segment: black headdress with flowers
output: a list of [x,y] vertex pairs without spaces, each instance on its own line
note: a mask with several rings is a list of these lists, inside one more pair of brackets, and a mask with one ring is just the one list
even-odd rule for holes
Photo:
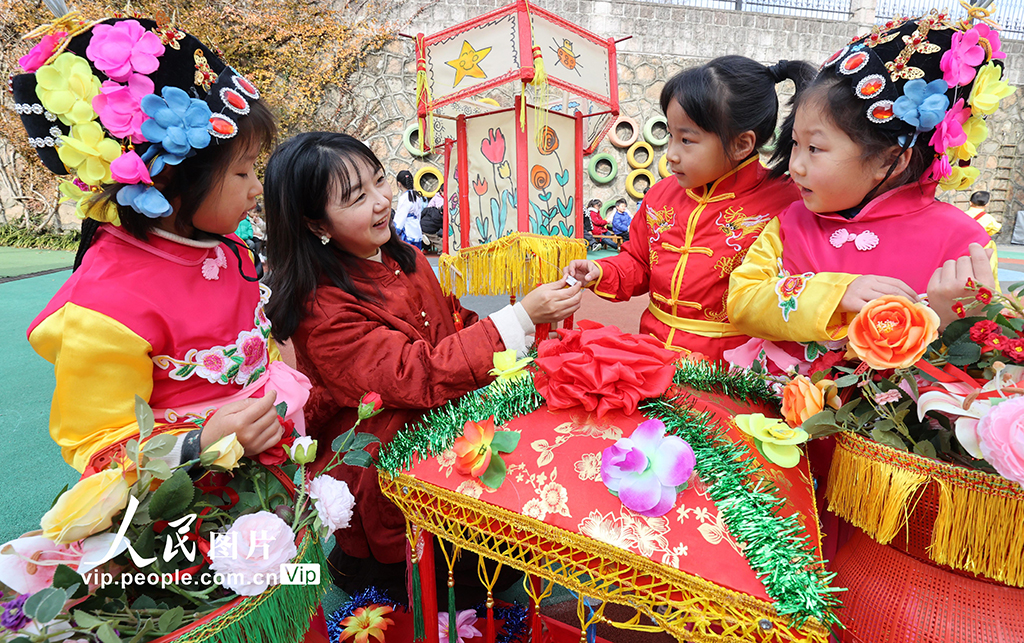
[[59,186],[65,200],[78,201],[77,214],[103,221],[117,221],[116,208],[89,208],[89,197],[110,183],[123,183],[116,201],[154,219],[173,212],[166,198],[153,185],[152,178],[168,165],[175,165],[218,140],[232,138],[238,132],[237,119],[249,113],[251,100],[260,98],[257,89],[200,41],[169,24],[136,17],[88,21],[73,12],[26,35],[40,40],[19,62],[26,73],[11,78],[15,104],[30,141],[46,167],[56,174],[75,177]]
[[821,72],[833,74],[847,84],[856,97],[863,102],[864,116],[870,123],[889,132],[906,150],[925,135],[936,156],[927,176],[938,181],[946,189],[965,189],[977,178],[979,171],[968,164],[989,132],[983,118],[997,110],[1000,101],[1015,90],[1002,80],[1003,58],[998,32],[985,11],[972,9],[967,20],[954,22],[948,14],[935,11],[915,19],[898,18],[876,27],[868,35],[857,38],[827,59]]

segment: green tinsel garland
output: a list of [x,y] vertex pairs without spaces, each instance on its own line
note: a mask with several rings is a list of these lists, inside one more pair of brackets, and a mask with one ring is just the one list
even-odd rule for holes
[[685,385],[699,391],[721,393],[735,400],[764,402],[778,406],[781,401],[760,376],[747,370],[731,370],[721,362],[711,363],[704,361],[686,361],[679,365],[673,379],[675,385]]
[[[816,560],[814,545],[795,516],[780,517],[777,510],[786,502],[778,496],[776,486],[759,475],[761,465],[751,457],[746,447],[728,440],[707,414],[697,413],[681,398],[662,398],[646,401],[641,407],[651,417],[662,419],[671,434],[679,435],[691,445],[697,458],[696,471],[704,481],[731,534],[744,546],[744,553],[754,571],[759,575],[779,615],[788,615],[797,628],[813,616],[827,626],[838,623],[831,609],[839,604],[829,583],[835,574],[825,571],[823,562]],[[535,388],[531,377],[512,382],[494,384],[430,412],[419,422],[402,431],[380,451],[378,468],[392,476],[412,467],[417,458],[431,458],[451,448],[467,421],[480,421],[494,414],[496,426],[536,410],[545,402]],[[777,403],[777,398],[760,378],[748,373],[728,371],[721,366],[698,362],[683,362],[674,376],[674,383],[707,392],[720,392],[736,399]]]

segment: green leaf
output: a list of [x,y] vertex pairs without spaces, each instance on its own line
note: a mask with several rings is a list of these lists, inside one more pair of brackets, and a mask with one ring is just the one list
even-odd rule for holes
[[166,481],[171,475],[170,467],[166,461],[158,459],[152,459],[145,463],[140,469],[142,471],[146,471],[150,473],[156,478]]
[[492,450],[496,452],[510,453],[515,449],[519,442],[521,435],[519,431],[503,431],[495,431],[491,444]]
[[357,433],[355,436],[354,443],[350,448],[350,450],[361,450],[370,445],[381,441],[377,437],[369,433]]
[[835,414],[830,409],[826,409],[809,417],[801,426],[808,434],[812,438],[819,438],[839,432],[844,430],[836,424]]
[[968,339],[965,340],[961,339],[948,347],[946,355],[948,362],[956,366],[966,366],[972,364],[980,359],[981,355],[981,347]]
[[875,428],[870,431],[871,436],[875,441],[903,451],[907,450],[906,446],[901,438],[890,431],[881,430],[877,428]]
[[507,470],[506,464],[498,454],[492,452],[491,460],[487,469],[479,478],[480,482],[490,488],[495,489],[499,488],[505,478]]
[[180,605],[162,614],[158,623],[158,629],[164,633],[169,633],[178,629],[184,618],[184,609]]
[[197,366],[189,364],[190,365],[185,365],[177,369],[173,374],[175,378],[179,378],[184,379],[188,378],[195,370]]
[[97,637],[104,643],[121,643],[121,639],[116,634],[112,625],[108,622],[102,625],[96,632]]
[[142,448],[145,455],[151,458],[159,458],[170,454],[177,442],[178,437],[165,433],[153,437],[144,444]]
[[125,446],[126,456],[134,463],[138,464],[139,460],[139,441],[135,439],[130,439]]
[[150,405],[139,396],[135,395],[135,413],[139,428],[141,440],[149,439],[154,427],[154,416]]
[[89,630],[98,627],[104,623],[104,621],[83,610],[73,610],[73,617],[79,628],[84,628]]
[[142,595],[133,602],[130,608],[134,610],[152,609],[156,609],[157,605],[155,600],[149,596],[145,595]]
[[1011,293],[1015,293],[1020,290],[1024,290],[1024,281],[1018,281],[1020,282],[1015,282],[1006,287],[1006,290]]
[[208,467],[219,458],[221,454],[219,450],[213,449],[208,449],[200,454],[200,462],[201,466]]
[[982,317],[974,316],[955,320],[949,324],[943,332],[941,337],[943,345],[950,346],[959,340],[964,337],[969,337],[970,328],[979,321],[982,321]]
[[823,369],[814,373],[810,376],[810,380],[812,384],[816,384],[820,381],[824,379],[827,373]]
[[32,595],[27,599],[22,608],[25,615],[41,624],[45,624],[55,619],[62,609],[67,599],[65,590],[53,587],[48,587]]
[[1007,328],[1015,333],[1024,330],[1024,320],[1014,317],[1010,318],[1000,315],[996,320],[997,323]]
[[345,464],[366,468],[372,467],[374,463],[372,456],[366,452],[361,450],[356,451],[349,451],[343,456],[342,460]]
[[275,405],[275,409],[277,413],[281,417],[285,417],[287,414],[287,402],[281,402]]
[[843,388],[851,386],[856,384],[860,381],[860,376],[852,374],[848,374],[850,375],[845,375],[838,378],[834,381],[835,385],[839,388]]
[[896,425],[894,421],[890,419],[886,418],[880,420],[875,424],[874,428],[883,431],[889,431],[895,429]]
[[135,541],[134,546],[135,551],[143,558],[153,558],[156,548],[156,536],[155,531],[148,527],[143,529]]
[[229,381],[231,381],[235,378],[238,373],[240,369],[240,364],[236,363],[226,372],[224,377]]
[[937,458],[937,453],[933,444],[929,441],[919,441],[914,446],[913,452],[919,455],[933,459]]
[[336,438],[332,443],[332,451],[339,452],[348,450],[349,446],[354,439],[355,433],[354,429],[350,429]]
[[858,397],[852,401],[845,404],[837,411],[835,417],[838,422],[844,423],[849,421],[852,419],[852,415],[857,406],[861,403],[861,398]]
[[191,504],[194,496],[195,488],[189,475],[184,469],[178,469],[174,474],[164,481],[158,489],[153,494],[149,509],[150,516],[157,520],[169,520],[179,517]]
[[61,496],[68,490],[69,486],[68,484],[65,484],[63,488],[60,490],[51,503],[50,508],[56,505]]
[[74,599],[82,598],[88,594],[88,587],[80,575],[69,567],[60,563],[57,567],[54,574],[52,586],[56,588],[65,589],[69,589],[74,586],[78,586],[69,598]]

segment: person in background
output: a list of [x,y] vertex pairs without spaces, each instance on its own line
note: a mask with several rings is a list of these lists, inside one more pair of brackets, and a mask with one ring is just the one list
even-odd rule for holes
[[986,211],[986,206],[990,199],[990,193],[987,191],[976,191],[971,195],[970,200],[971,204],[966,213],[984,227],[987,234],[992,238],[1001,231],[1002,225]]
[[418,249],[422,249],[422,240],[421,217],[422,211],[427,202],[426,198],[414,189],[413,175],[407,170],[401,170],[396,177],[398,183],[405,191],[399,195],[395,209],[394,224],[400,238]]
[[632,218],[627,208],[627,201],[623,198],[616,200],[615,209],[611,224],[611,233],[621,236],[625,242],[629,240],[629,230]]
[[602,202],[598,199],[592,199],[588,203],[584,213],[584,239],[589,226],[591,235],[599,246],[591,249],[596,250],[603,246],[609,249],[618,250],[618,244],[609,239],[596,239],[597,236],[610,234],[607,227],[610,223],[601,216],[601,208]]

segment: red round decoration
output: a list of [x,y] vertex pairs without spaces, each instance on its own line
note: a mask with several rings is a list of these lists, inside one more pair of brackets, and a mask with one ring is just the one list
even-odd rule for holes
[[868,54],[863,51],[858,51],[845,58],[840,65],[840,71],[845,74],[849,75],[855,73],[864,67],[867,63],[869,59]]
[[836,62],[840,58],[848,51],[849,47],[847,46],[839,50],[834,53],[822,64],[822,68],[828,67]]
[[229,138],[233,136],[237,133],[237,126],[234,122],[220,114],[216,114],[209,118],[214,135],[220,138]]
[[892,101],[878,101],[869,108],[868,113],[868,118],[876,123],[883,123],[889,121],[894,117]]
[[253,98],[258,98],[258,91],[247,79],[241,76],[235,76],[234,81],[241,91]]
[[241,111],[248,108],[248,102],[237,92],[228,88],[224,93],[224,102],[237,111]]
[[886,83],[885,78],[879,74],[872,74],[861,79],[856,88],[856,92],[859,97],[863,99],[867,99],[872,98],[879,94],[884,88]]

